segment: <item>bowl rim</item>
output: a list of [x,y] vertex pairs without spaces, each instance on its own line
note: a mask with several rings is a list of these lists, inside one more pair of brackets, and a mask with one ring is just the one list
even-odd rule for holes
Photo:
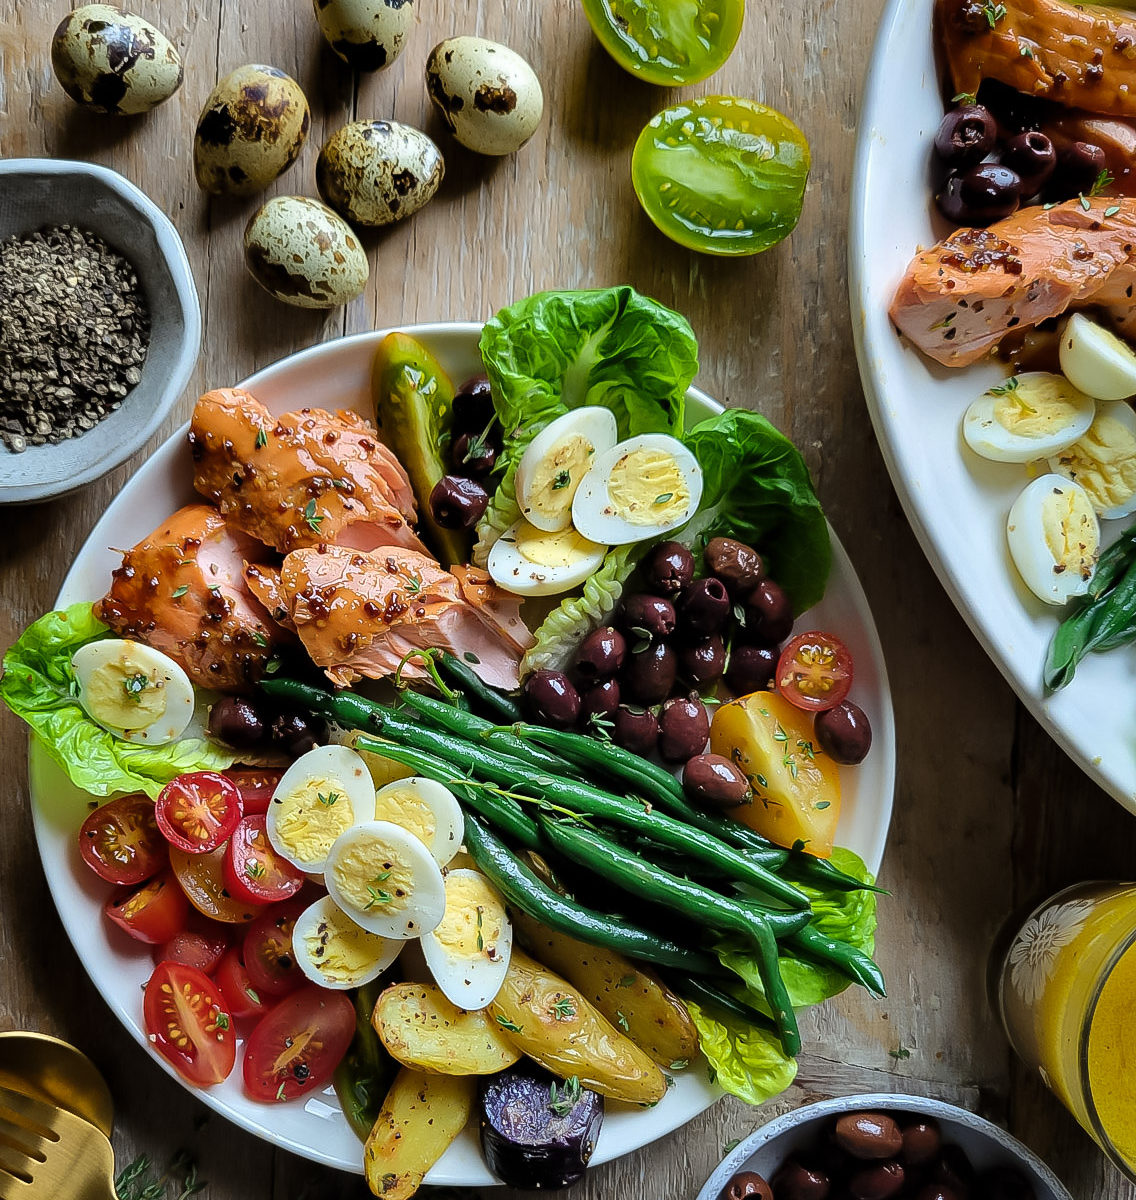
[[717,1200],[727,1181],[745,1165],[755,1152],[809,1121],[827,1116],[861,1110],[907,1111],[963,1126],[990,1139],[1017,1157],[1019,1164],[1027,1168],[1050,1189],[1056,1200],[1073,1200],[1072,1195],[1054,1173],[1034,1152],[1003,1128],[971,1111],[934,1098],[898,1093],[865,1093],[833,1098],[800,1106],[768,1122],[740,1142],[716,1167],[697,1194],[695,1200]]
[[153,229],[159,249],[174,286],[181,314],[182,332],[177,352],[168,368],[166,381],[148,418],[133,424],[128,436],[108,444],[106,452],[83,469],[63,479],[45,483],[0,485],[0,504],[43,501],[69,493],[95,481],[123,463],[146,444],[163,423],[192,376],[200,351],[202,335],[201,306],[192,271],[182,240],[172,221],[142,190],[119,173],[107,167],[78,160],[43,158],[0,159],[0,176],[86,176],[116,195]]

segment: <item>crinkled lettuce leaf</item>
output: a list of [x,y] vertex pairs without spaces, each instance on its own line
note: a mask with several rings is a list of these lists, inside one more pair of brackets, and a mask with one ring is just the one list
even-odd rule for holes
[[770,576],[786,590],[798,616],[822,598],[831,565],[831,548],[828,527],[804,460],[796,447],[761,414],[732,408],[695,426],[683,438],[702,466],[704,478],[703,500],[696,515],[673,537],[698,550],[715,536],[729,536],[756,548],[766,561]]
[[78,702],[76,682],[70,660],[80,646],[106,636],[109,628],[96,618],[89,602],[46,614],[31,625],[4,656],[0,687],[0,699],[35,732],[49,754],[80,789],[97,796],[141,791],[154,798],[168,781],[184,771],[224,769],[237,760],[235,755],[201,738],[188,738],[162,746],[145,746],[120,739],[91,720]]
[[698,1031],[702,1051],[710,1067],[711,1079],[732,1094],[751,1104],[760,1104],[784,1091],[793,1081],[797,1072],[797,1060],[784,1052],[777,1034],[772,1030],[747,1022],[718,1008],[712,1012],[687,999],[685,1005]]

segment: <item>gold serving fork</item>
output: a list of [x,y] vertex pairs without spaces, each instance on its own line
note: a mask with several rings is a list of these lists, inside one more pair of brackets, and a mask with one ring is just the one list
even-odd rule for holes
[[0,1085],[0,1200],[115,1200],[113,1151],[104,1132],[67,1110]]

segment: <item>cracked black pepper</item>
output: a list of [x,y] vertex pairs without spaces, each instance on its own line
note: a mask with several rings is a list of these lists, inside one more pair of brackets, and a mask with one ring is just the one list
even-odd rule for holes
[[57,443],[88,431],[117,407],[140,379],[150,337],[150,317],[135,271],[129,262],[94,234],[63,224],[0,241],[0,442],[15,453],[30,446]]

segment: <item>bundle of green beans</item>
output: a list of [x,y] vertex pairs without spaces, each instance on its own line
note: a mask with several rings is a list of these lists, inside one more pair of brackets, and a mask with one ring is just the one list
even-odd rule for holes
[[[715,994],[713,980],[724,972],[715,958],[560,895],[534,874],[513,847],[555,855],[596,877],[596,894],[606,894],[611,884],[649,907],[676,913],[713,932],[739,934],[751,944],[775,1027],[788,1055],[801,1049],[796,1017],[779,970],[778,945],[833,967],[876,994],[883,995],[883,980],[874,962],[859,950],[824,936],[813,924],[809,897],[781,871],[816,885],[844,890],[866,886],[823,861],[773,845],[747,827],[692,808],[671,773],[621,749],[575,733],[515,723],[503,727],[447,701],[407,690],[398,709],[346,692],[335,693],[294,680],[269,677],[260,686],[269,695],[361,732],[355,746],[399,763],[450,788],[467,813],[466,844],[471,856],[511,904],[538,920],[578,938],[696,978],[699,995]],[[636,847],[658,847],[699,869],[700,882],[665,869]],[[489,702],[475,691],[473,696],[498,718],[509,716],[507,696]],[[618,792],[596,782],[597,778],[620,784]]]

